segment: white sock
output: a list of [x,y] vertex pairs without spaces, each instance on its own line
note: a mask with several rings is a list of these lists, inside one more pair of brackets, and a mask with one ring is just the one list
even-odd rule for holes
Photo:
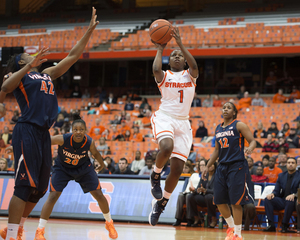
[[11,239],[9,238],[17,239],[18,230],[19,226],[19,224],[16,224],[8,223],[7,230],[7,234],[6,239],[9,240]]
[[241,231],[242,225],[234,225],[234,234],[238,235],[238,237],[241,237]]
[[23,227],[25,222],[27,219],[27,218],[22,217],[19,225],[21,227]]
[[172,193],[170,193],[164,190],[163,195],[164,198],[169,199]]
[[232,216],[228,217],[230,218],[225,218],[226,223],[227,221],[228,227],[232,228],[236,225],[234,225],[234,221]]
[[109,212],[105,214],[103,212],[103,215],[106,221],[109,222],[112,220],[110,212]]
[[153,171],[156,173],[161,173],[163,168],[157,168],[155,164]]
[[43,219],[42,220],[40,217],[39,222],[38,228],[42,229],[43,228],[46,226],[47,222],[47,220]]

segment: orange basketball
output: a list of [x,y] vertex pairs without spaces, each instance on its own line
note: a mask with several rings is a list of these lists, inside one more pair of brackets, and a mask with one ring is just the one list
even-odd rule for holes
[[170,41],[172,37],[171,35],[173,27],[169,21],[162,19],[158,19],[152,23],[149,29],[150,38],[156,43],[163,44],[164,44]]

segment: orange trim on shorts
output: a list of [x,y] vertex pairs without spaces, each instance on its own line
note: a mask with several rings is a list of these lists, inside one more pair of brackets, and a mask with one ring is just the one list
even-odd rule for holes
[[50,180],[50,185],[51,191],[56,191],[52,184],[52,177]]
[[[156,141],[156,129],[155,124],[153,120],[153,116],[151,119],[153,125],[154,137]],[[154,114],[153,114],[155,118],[156,116],[154,111]]]
[[245,182],[244,191],[241,197],[235,205],[239,205],[243,198],[245,194],[246,188],[246,175],[245,177]]
[[162,82],[158,84],[159,89],[163,84],[166,78],[167,74],[167,73],[166,71],[163,79]]
[[21,144],[23,159],[23,160],[25,167],[28,177],[31,187],[37,188],[36,187],[36,186],[31,176],[26,163],[24,154],[23,149],[23,142],[22,140]]
[[175,152],[171,152],[173,153],[181,156],[187,159],[188,157],[182,154]]
[[169,132],[173,135],[174,135],[173,132],[172,132],[168,130],[163,130],[165,131],[162,131],[158,133],[157,133],[155,137],[160,134],[164,132]]
[[101,181],[98,181],[98,185],[96,189],[97,190],[101,189],[100,182]]
[[27,94],[23,84],[22,81],[21,81],[19,85],[19,87],[24,96],[27,103],[29,109],[29,102]]
[[239,143],[240,151],[242,150],[241,142],[242,138],[242,134],[240,133]]

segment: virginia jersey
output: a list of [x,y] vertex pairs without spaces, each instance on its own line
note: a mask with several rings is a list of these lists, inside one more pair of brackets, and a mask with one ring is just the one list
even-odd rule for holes
[[168,114],[172,116],[179,117],[188,118],[191,106],[192,101],[194,97],[196,84],[195,85],[196,78],[194,78],[190,75],[188,69],[180,72],[172,72],[169,70],[164,73],[164,77],[162,82],[158,83],[158,86],[162,96],[161,100],[161,104],[159,109]]
[[28,72],[22,79],[18,87],[12,92],[16,98],[21,111],[21,117],[19,117],[18,122],[33,123],[41,127],[50,128],[56,119],[58,112],[58,106],[57,97],[54,88],[54,86],[49,75],[36,72]]
[[224,124],[219,124],[216,129],[215,133],[216,137],[216,140],[219,146],[219,163],[229,163],[237,161],[241,161],[245,160],[244,149],[244,138],[240,132],[238,131],[236,126],[238,122],[237,120],[233,120],[228,126],[224,127],[222,125]]
[[74,149],[72,140],[73,138],[73,133],[63,134],[64,142],[64,144],[58,148],[58,156],[56,160],[57,161],[62,165],[68,168],[76,168],[81,166],[86,163],[90,163],[90,160],[88,154],[89,149],[92,142],[92,138],[87,135],[85,135],[84,139],[83,139],[81,147],[77,149]]

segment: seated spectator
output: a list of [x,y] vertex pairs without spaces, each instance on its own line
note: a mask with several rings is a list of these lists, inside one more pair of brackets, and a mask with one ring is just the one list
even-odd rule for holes
[[8,167],[8,163],[6,159],[4,158],[0,158],[0,171],[2,172],[3,171],[7,171]]
[[61,108],[61,109],[60,113],[64,115],[64,118],[70,118],[70,114],[66,111],[64,106],[59,107]]
[[106,97],[106,91],[101,88],[103,87],[99,86],[97,88],[96,94],[95,92],[94,98],[99,98],[99,106],[102,102]]
[[291,128],[290,130],[290,134],[287,136],[286,140],[287,144],[288,142],[289,148],[299,148],[299,138],[296,134],[296,130],[295,128]]
[[104,137],[100,137],[99,141],[99,145],[96,148],[102,156],[104,156],[110,154],[111,154],[109,146],[106,143],[106,141]]
[[289,97],[289,102],[294,103],[296,99],[297,100],[300,99],[300,92],[295,85],[294,87],[293,85],[292,90],[292,91]]
[[300,136],[300,122],[297,122],[296,133],[296,135]]
[[194,163],[196,162],[197,153],[194,151],[194,145],[192,144],[189,155],[187,159],[190,160]]
[[211,95],[208,94],[205,98],[202,104],[202,107],[207,107],[208,108],[213,106],[213,99],[212,101]]
[[274,73],[273,71],[270,71],[265,83],[265,93],[275,92],[276,82],[277,82],[277,78]]
[[120,133],[117,128],[116,126],[112,126],[112,130],[110,134],[110,139],[113,141],[115,141],[117,137]]
[[125,133],[128,129],[130,132],[131,128],[126,124],[126,120],[121,120],[121,127],[119,131],[119,133],[125,135]]
[[2,138],[4,141],[5,145],[10,144],[11,144],[12,136],[12,135],[13,134],[9,133],[9,129],[6,125],[4,128],[4,133],[2,134]]
[[254,162],[253,158],[249,157],[247,157],[247,160],[249,169],[250,175],[252,175],[256,174],[256,167],[254,166]]
[[295,117],[297,118],[292,121],[296,121],[300,122],[300,114],[299,112],[299,116]]
[[263,168],[262,166],[258,166],[256,169],[256,173],[252,175],[251,176],[253,182],[256,183],[260,183],[269,182],[269,181],[268,177],[263,175]]
[[152,128],[151,123],[151,115],[152,115],[150,110],[148,109],[145,114],[145,115],[142,119],[142,127],[145,128]]
[[213,107],[221,107],[222,106],[222,102],[219,98],[219,95],[215,95],[214,98],[213,103]]
[[271,134],[273,138],[277,137],[277,136],[279,132],[279,130],[278,130],[276,122],[272,122],[270,128],[268,130],[268,134]]
[[128,98],[124,107],[125,112],[126,111],[130,111],[134,110],[134,105],[131,101],[131,98]]
[[263,175],[268,177],[269,181],[269,183],[276,183],[277,179],[279,174],[282,173],[282,170],[279,168],[275,166],[275,159],[272,157],[270,157],[269,162],[269,166],[264,168]]
[[192,102],[191,107],[201,107],[201,99],[197,97],[197,93],[195,91],[194,97]]
[[102,132],[101,137],[102,137],[107,141],[113,140],[111,138],[111,136],[110,131],[107,129],[106,129]]
[[93,134],[92,132],[91,137],[95,140],[99,140],[100,139],[102,134],[100,133],[99,129],[95,128]]
[[[297,168],[295,169],[300,170],[300,156],[297,156],[296,161],[297,159]],[[300,199],[299,198],[299,200],[300,200]]]
[[114,96],[112,92],[110,92],[108,98],[107,99],[107,103],[110,104],[116,104],[117,102],[117,100]]
[[[141,105],[140,104],[140,109],[144,109],[147,104],[149,106],[147,99],[148,98],[142,98]],[[149,109],[151,110],[151,106]]]
[[[245,220],[244,223],[244,230],[247,231],[249,230],[250,225],[250,221],[255,218],[256,212],[254,203],[249,203],[242,206],[243,208],[243,219]],[[251,196],[254,196],[254,183],[251,181],[248,186],[249,192]]]
[[268,134],[267,137],[267,141],[264,145],[262,151],[263,152],[277,152],[278,150],[278,144],[274,141],[273,140],[272,134]]
[[274,95],[272,102],[275,103],[283,103],[288,102],[288,98],[283,95],[283,90],[281,89],[279,89],[277,94]]
[[190,162],[186,161],[188,162],[185,162],[183,170],[183,172],[181,173],[186,174],[193,174],[194,173],[193,166]]
[[106,99],[103,99],[102,104],[100,104],[99,109],[99,111],[100,115],[105,114],[110,114],[111,112],[109,104],[108,104]]
[[256,96],[252,99],[251,104],[252,106],[256,106],[267,107],[267,105],[260,96],[259,92],[256,92],[255,95]]
[[[177,201],[176,213],[175,214],[176,222],[172,225],[174,226],[178,226],[181,224],[183,215],[183,207],[186,203],[188,198],[188,195],[193,193],[196,189],[195,189],[198,184],[200,180],[201,174],[200,163],[202,167],[202,171],[205,168],[206,162],[205,160],[200,160],[202,161],[198,161],[196,165],[197,167],[197,173],[193,173],[189,179],[188,183],[184,191],[179,193]],[[192,221],[190,220],[191,221],[187,224],[190,226],[192,225]]]
[[89,90],[86,88],[84,91],[84,92],[81,97],[83,99],[87,99],[91,97]]
[[2,136],[0,136],[0,148],[5,148],[6,146],[6,145],[3,139],[2,140]]
[[205,126],[203,121],[201,119],[198,123],[199,128],[197,129],[195,137],[200,138],[204,138],[202,137],[208,136],[208,132],[206,127]]
[[58,128],[59,129],[63,126],[64,122],[64,115],[61,113],[60,112],[57,116],[56,122],[54,123],[53,128]]
[[278,163],[279,163],[277,167],[281,169],[283,173],[284,172],[287,171],[287,165],[286,167],[287,163],[287,159],[288,159],[286,154],[281,153],[279,154],[278,155]]
[[[279,137],[278,140],[278,152],[281,153],[279,152],[287,153],[289,149],[289,146],[287,142],[286,142],[284,137]],[[281,149],[282,147],[283,151]]]
[[100,163],[96,160],[94,160],[93,163],[94,169],[97,174],[111,174],[111,173],[108,169],[106,165],[108,163],[104,162],[105,165],[102,169],[102,170],[99,169],[100,165]]
[[101,124],[101,120],[98,118],[96,118],[95,123],[95,125],[91,127],[89,134],[92,138],[93,133],[94,135],[95,129],[98,129],[99,130],[99,134],[103,134],[102,133],[105,129],[105,127],[101,125],[99,124]]
[[13,116],[11,120],[10,119],[10,124],[16,124],[19,118],[19,114],[20,115],[18,110],[14,110],[13,112]]
[[113,162],[111,158],[112,157],[106,156],[104,159],[104,160],[107,164],[107,166],[106,166],[108,170],[112,173],[116,172],[115,171],[114,163]]
[[153,168],[153,163],[154,163],[152,158],[149,154],[149,156],[146,156],[145,160],[146,166],[143,167],[140,171],[138,175],[146,175],[150,176],[152,172]]
[[244,94],[246,90],[245,91],[245,87],[243,84],[240,88],[240,90],[237,96],[238,99],[240,99],[244,97]]
[[254,132],[254,138],[260,138],[258,139],[263,138],[267,138],[267,132],[264,130],[262,122],[258,122],[257,127],[257,128]]
[[81,98],[82,96],[82,94],[79,88],[79,86],[75,85],[74,89],[70,96],[70,98]]
[[118,166],[120,167],[112,174],[134,174],[128,167],[128,162],[126,158],[121,158],[119,161]]
[[130,127],[131,129],[134,125],[134,121],[131,117],[130,113],[126,113],[125,119],[126,123],[126,125]]
[[274,210],[283,210],[284,208],[284,213],[282,221],[282,228],[281,233],[288,233],[292,232],[288,230],[290,220],[292,213],[296,210],[295,206],[296,206],[295,202],[297,198],[297,190],[299,186],[300,182],[300,172],[296,170],[296,162],[295,158],[289,158],[287,162],[287,169],[289,170],[283,173],[279,174],[278,179],[276,182],[275,188],[272,193],[267,195],[265,199],[265,209],[269,225],[264,231],[269,232],[275,232],[276,230],[274,219]]
[[280,136],[287,137],[289,135],[290,131],[290,127],[289,123],[284,123],[282,130],[281,129],[278,134],[279,138]]
[[250,96],[249,98],[249,93],[247,91],[244,93],[244,97],[240,99],[236,107],[238,111],[239,110],[249,108],[251,106],[251,102],[252,100]]
[[263,168],[268,167],[269,166],[269,162],[270,156],[267,154],[263,156],[262,163]]
[[139,174],[140,170],[145,166],[145,161],[142,157],[141,159],[141,153],[138,149],[135,153],[135,157],[131,164],[131,171],[135,173],[133,174]]
[[131,113],[132,116],[137,117],[141,114],[140,113],[139,104],[135,104],[134,107],[134,109]]
[[202,207],[207,207],[208,211],[208,220],[210,220],[210,224],[209,227],[213,228],[215,227],[217,223],[216,214],[216,206],[213,202],[214,184],[214,176],[217,165],[215,162],[208,170],[208,174],[205,177],[205,181],[202,177],[197,186],[193,194],[188,195],[187,200],[187,214],[186,218],[190,220],[194,220],[194,223],[190,226],[195,227],[196,227],[201,224],[200,219],[198,214],[197,205],[201,206]]
[[114,119],[110,121],[110,124],[116,124],[116,125],[121,123],[118,115],[116,113],[114,116]]
[[139,131],[139,127],[137,126],[136,126],[132,129],[134,129],[134,131],[130,138],[130,141],[137,142],[142,142],[144,141],[143,136]]

